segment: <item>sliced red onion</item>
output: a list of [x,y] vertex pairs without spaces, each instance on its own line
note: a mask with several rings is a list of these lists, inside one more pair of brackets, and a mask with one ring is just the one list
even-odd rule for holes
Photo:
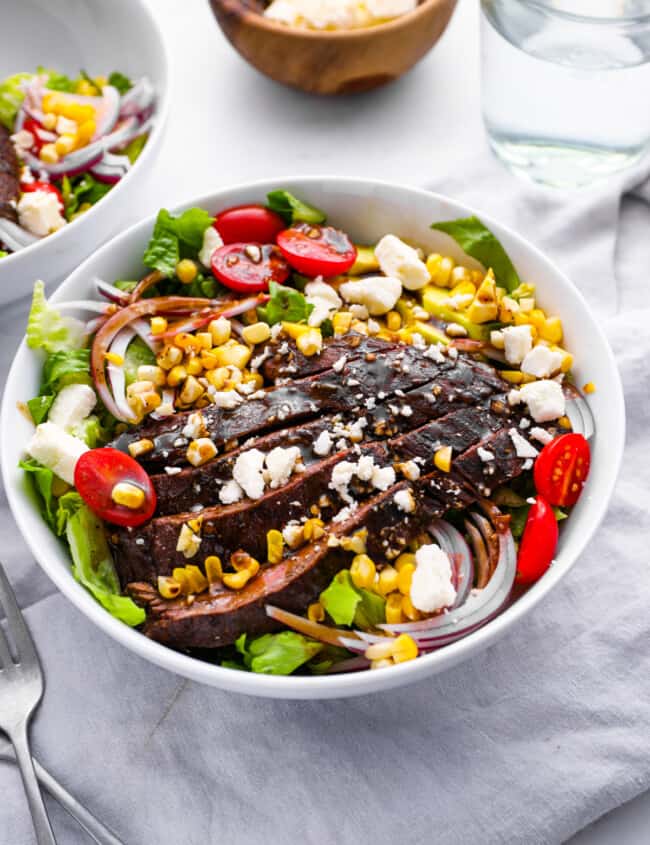
[[382,624],[380,628],[395,634],[408,633],[423,647],[436,647],[453,641],[482,626],[499,612],[508,600],[515,580],[517,561],[515,544],[511,532],[499,534],[500,552],[499,561],[490,581],[484,589],[472,591],[463,605],[432,618],[419,621],[392,625]]
[[106,316],[101,316],[92,319],[88,321],[85,325],[85,333],[89,336],[94,334],[103,325],[107,318]]
[[41,239],[12,221],[5,218],[0,218],[0,240],[13,252],[17,252],[37,242]]
[[23,153],[23,159],[26,165],[36,172],[42,171],[55,178],[66,176],[71,177],[85,172],[102,158],[104,149],[100,140],[70,153],[56,163],[52,164],[44,162],[39,158],[28,152]]
[[174,407],[175,395],[175,390],[168,388],[162,389],[162,400],[159,408],[151,412],[149,416],[156,421],[167,417],[170,414],[160,413],[160,407],[169,406]]
[[355,650],[365,650],[365,646],[362,640],[356,639],[354,633],[346,630],[335,628],[320,624],[272,605],[266,604],[265,608],[267,615],[271,618],[298,632],[324,643],[332,645],[339,646],[343,644],[343,637],[352,642]]
[[244,300],[231,307],[218,310],[206,310],[187,319],[179,321],[171,325],[165,333],[159,335],[160,339],[167,340],[172,338],[181,332],[185,332],[194,331],[207,325],[213,320],[221,317],[230,318],[244,313],[254,308],[267,302],[269,298],[269,294],[261,294]]
[[[108,380],[110,384],[115,407],[120,411],[119,418],[129,421],[134,421],[134,413],[126,398],[126,377],[123,365],[116,365],[109,361],[107,368]],[[128,325],[116,335],[108,351],[124,359],[129,345],[135,336],[135,331]]]
[[474,583],[474,565],[470,550],[463,536],[456,528],[446,521],[439,519],[430,524],[428,531],[437,542],[442,550],[449,556],[453,563],[454,585],[456,592],[456,599],[452,608],[460,606],[464,603]]
[[113,303],[120,305],[126,305],[128,302],[129,294],[97,277],[93,281],[98,292],[108,300]]
[[331,667],[324,672],[325,675],[359,671],[369,669],[370,665],[370,661],[365,657],[357,655],[357,656],[334,663]]
[[151,335],[150,326],[144,319],[136,319],[131,324],[131,326],[137,334],[154,354],[157,354],[160,349],[162,344],[158,341],[154,340]]
[[113,154],[106,151],[101,160],[90,168],[90,173],[99,181],[109,184],[115,184],[128,173],[131,167],[131,163],[127,156]]
[[589,405],[576,386],[566,382],[563,386],[566,399],[566,413],[569,418],[573,431],[582,435],[587,439],[591,438],[595,432],[595,421]]
[[[138,123],[134,118],[126,120],[124,129],[120,128],[113,134],[111,142],[107,149],[120,151],[137,138],[149,134],[155,121],[151,118],[142,123]],[[120,132],[118,141],[116,143],[115,138]]]
[[122,96],[120,102],[120,116],[135,116],[140,115],[145,112],[153,105],[155,98],[155,91],[154,87],[147,77],[143,75],[133,86],[133,87]]
[[67,301],[56,304],[56,308],[61,311],[66,310],[78,310],[95,312],[99,314],[110,315],[114,313],[115,309],[113,305],[95,300],[78,300],[74,301]]
[[101,104],[98,109],[98,114],[95,138],[99,138],[111,132],[117,122],[120,111],[121,103],[121,97],[119,91],[113,86],[107,85],[102,88]]

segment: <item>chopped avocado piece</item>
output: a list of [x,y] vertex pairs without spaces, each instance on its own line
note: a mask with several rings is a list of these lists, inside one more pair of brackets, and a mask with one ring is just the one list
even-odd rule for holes
[[349,275],[356,276],[380,270],[379,264],[374,251],[374,246],[355,245],[357,252],[356,260],[349,271]]
[[463,311],[456,311],[447,304],[449,297],[449,292],[445,289],[432,285],[427,285],[422,291],[422,305],[428,313],[448,323],[457,323],[466,329],[470,338],[478,340],[488,340],[491,326],[487,324],[481,325],[472,322]]
[[395,308],[401,316],[403,325],[405,326],[409,326],[415,322],[415,317],[413,311],[414,307],[418,304],[413,300],[402,296],[396,303]]
[[421,321],[417,320],[409,327],[412,333],[418,333],[430,344],[438,343],[448,345],[451,339],[437,326]]

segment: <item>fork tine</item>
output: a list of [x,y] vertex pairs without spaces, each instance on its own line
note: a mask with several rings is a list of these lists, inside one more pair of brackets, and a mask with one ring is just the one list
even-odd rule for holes
[[13,664],[13,660],[8,645],[7,639],[1,626],[0,627],[0,669],[9,669]]
[[0,562],[0,607],[4,608],[11,634],[16,646],[18,662],[23,663],[29,662],[38,663],[38,658],[34,644],[24,619],[18,606],[13,592],[3,567]]

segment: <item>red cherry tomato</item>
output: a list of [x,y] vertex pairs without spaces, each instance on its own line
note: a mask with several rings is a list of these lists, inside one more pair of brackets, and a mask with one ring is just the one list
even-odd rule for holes
[[40,134],[46,131],[42,125],[36,120],[32,118],[26,118],[23,123],[22,129],[30,132],[34,138],[34,143],[32,147],[33,152],[38,153],[42,147],[46,142],[46,139]]
[[558,540],[558,526],[552,508],[541,496],[537,496],[534,504],[530,508],[518,552],[516,581],[522,584],[531,584],[538,580],[546,571],[552,562]]
[[40,191],[54,194],[58,198],[60,210],[63,214],[64,208],[64,204],[63,197],[59,189],[53,184],[40,181],[34,181],[30,183],[21,183],[21,189],[24,193]]
[[300,222],[279,233],[277,237],[277,242],[284,256],[291,266],[300,273],[310,277],[322,276],[329,277],[344,273],[355,263],[357,253],[356,249],[345,233],[332,227]]
[[275,243],[276,237],[286,226],[285,221],[278,215],[261,205],[248,205],[230,208],[218,214],[214,227],[219,233],[225,244],[240,243]]
[[590,469],[590,448],[588,442],[582,434],[568,433],[555,438],[544,447],[536,460],[534,470],[534,479],[536,488],[550,504],[560,506],[571,506],[576,503],[581,493]]
[[[149,520],[155,511],[156,503],[156,495],[150,479],[146,472],[134,458],[114,448],[106,447],[93,449],[81,455],[75,467],[74,480],[75,487],[87,505],[101,518],[111,523],[124,526],[137,526]],[[126,482],[143,491],[144,500],[141,506],[134,509],[113,501],[112,494],[116,484]]]
[[225,245],[215,250],[211,260],[212,271],[216,278],[227,287],[236,291],[249,293],[266,290],[271,280],[281,284],[289,276],[290,268],[277,247],[272,244],[258,244],[235,243]]

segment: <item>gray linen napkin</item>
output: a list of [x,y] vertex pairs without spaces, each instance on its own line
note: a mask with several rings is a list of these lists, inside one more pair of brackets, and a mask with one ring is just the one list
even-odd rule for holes
[[[559,843],[603,813],[650,787],[650,632],[648,564],[650,517],[648,498],[650,391],[650,312],[647,297],[649,211],[636,200],[619,201],[632,182],[621,180],[597,190],[567,196],[520,183],[487,158],[457,170],[463,177],[434,186],[505,220],[550,253],[572,276],[601,317],[622,368],[628,413],[628,443],[615,499],[594,542],[562,584],[506,637],[476,659],[416,685],[367,698],[319,702],[283,702],[251,699],[195,685],[149,665],[106,638],[57,593],[31,561],[5,507],[0,515],[4,554],[45,663],[48,689],[34,729],[35,750],[44,764],[130,844],[204,845],[215,841],[244,845],[284,842],[391,845],[395,843]],[[0,765],[0,841],[24,845],[34,841],[16,771]],[[0,347],[6,368],[27,307],[23,303],[0,317]],[[82,843],[85,839],[57,812],[61,842]],[[617,234],[620,254],[615,270]]]

